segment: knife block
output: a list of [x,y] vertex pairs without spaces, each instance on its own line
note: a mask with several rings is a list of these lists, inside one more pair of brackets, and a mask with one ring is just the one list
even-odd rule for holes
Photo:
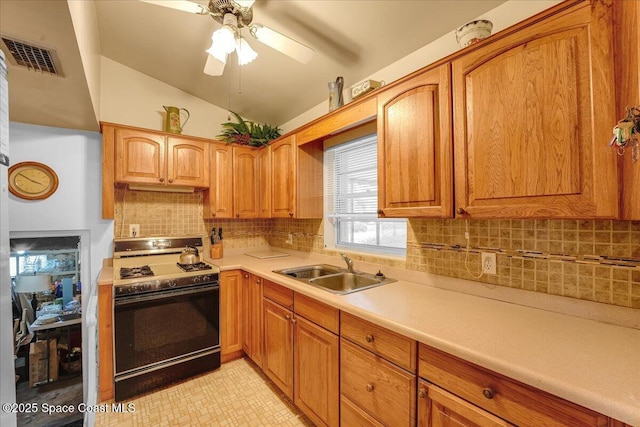
[[223,244],[221,241],[220,243],[212,244],[210,250],[210,254],[212,259],[218,259],[223,257]]

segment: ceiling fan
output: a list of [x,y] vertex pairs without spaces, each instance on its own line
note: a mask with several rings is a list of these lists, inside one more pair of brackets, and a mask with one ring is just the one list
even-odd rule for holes
[[185,0],[138,0],[140,1],[201,15],[208,15],[223,26],[212,34],[212,45],[207,51],[208,55],[204,70],[204,73],[214,76],[222,76],[229,53],[236,51],[238,57],[239,65],[245,65],[256,58],[257,54],[240,34],[240,28],[247,27],[251,35],[259,41],[300,62],[307,64],[312,58],[315,50],[259,23],[253,23],[253,12],[252,7],[255,0],[210,0],[207,7],[193,1]]

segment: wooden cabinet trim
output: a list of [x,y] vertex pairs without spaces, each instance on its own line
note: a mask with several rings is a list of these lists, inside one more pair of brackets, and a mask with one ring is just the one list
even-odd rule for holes
[[102,402],[110,400],[114,398],[114,340],[113,317],[113,285],[110,283],[98,285],[98,380],[99,390],[98,402]]

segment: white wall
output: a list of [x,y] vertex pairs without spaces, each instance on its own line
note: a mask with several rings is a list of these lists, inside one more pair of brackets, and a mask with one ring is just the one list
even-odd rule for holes
[[23,161],[38,161],[46,164],[55,170],[59,179],[58,190],[50,198],[40,201],[25,201],[10,194],[9,201],[9,228],[11,233],[20,232],[89,230],[91,237],[91,260],[89,272],[90,282],[82,284],[89,287],[94,284],[101,269],[103,258],[111,257],[113,233],[113,220],[101,220],[101,161],[102,139],[100,133],[22,124],[11,122],[10,126],[11,140],[11,164]]
[[174,106],[187,109],[192,114],[189,120],[184,126],[183,135],[196,136],[213,139],[221,132],[221,123],[227,122],[228,111],[216,106],[123,65],[108,58],[102,56],[101,65],[101,121],[130,125],[155,130],[163,130],[165,111],[162,106]]
[[[460,49],[456,41],[454,29],[449,33],[365,78],[364,80],[370,79],[390,83],[451,54]],[[500,31],[560,2],[560,0],[511,0],[476,18],[490,20],[493,24],[493,33]],[[291,131],[327,113],[328,100],[308,110],[281,126],[283,133]],[[351,100],[349,88],[345,88],[344,94],[345,104]]]

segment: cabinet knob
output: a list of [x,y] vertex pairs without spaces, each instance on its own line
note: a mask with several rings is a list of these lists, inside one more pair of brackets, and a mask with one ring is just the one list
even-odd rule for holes
[[164,178],[162,176],[160,179],[159,177],[159,182],[162,182],[160,183],[164,182]]
[[216,216],[216,212],[212,212],[211,216],[214,217]]
[[289,320],[291,319],[291,315],[290,314],[286,314],[285,317],[285,319]]
[[174,180],[170,178],[168,181],[169,183],[173,183]]
[[419,389],[418,392],[418,398],[426,398],[427,396],[427,391],[424,389]]
[[496,393],[494,389],[490,388],[486,388],[484,389],[483,390],[483,394],[485,398],[489,399],[493,399]]
[[365,340],[369,343],[373,342],[374,340],[374,339],[373,335],[369,335],[371,334],[367,335],[366,334]]
[[261,280],[260,279],[256,279],[256,283],[259,284],[261,283]]
[[238,219],[240,216],[240,214],[238,213],[235,215]]
[[289,212],[289,216],[292,217],[294,216],[294,213],[293,212]]
[[385,215],[383,209],[382,211],[381,209],[377,211],[377,213],[379,216],[383,216]]
[[244,278],[249,278],[249,276],[250,275],[246,274],[245,273]]
[[460,215],[465,214],[466,212],[464,208],[463,208],[460,207],[456,209],[456,213]]
[[368,392],[372,392],[374,389],[375,388],[373,384],[370,383],[366,385],[366,391]]

